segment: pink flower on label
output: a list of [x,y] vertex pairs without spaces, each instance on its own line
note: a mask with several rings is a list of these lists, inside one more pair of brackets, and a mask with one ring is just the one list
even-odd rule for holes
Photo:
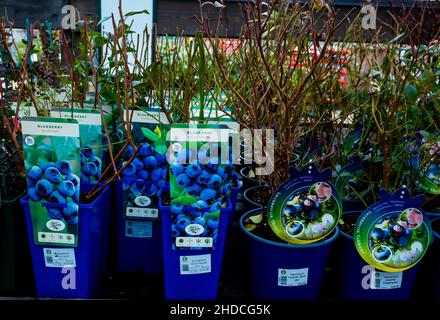
[[417,210],[413,208],[408,214],[407,217],[409,225],[418,226],[423,222],[423,217],[421,213]]
[[313,203],[309,200],[305,200],[304,203],[305,206],[311,206],[312,204]]
[[393,230],[396,232],[400,233],[402,230],[401,226],[397,225],[394,225]]

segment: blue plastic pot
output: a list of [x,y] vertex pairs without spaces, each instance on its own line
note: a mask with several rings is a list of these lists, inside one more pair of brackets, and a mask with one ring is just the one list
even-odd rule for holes
[[[117,220],[118,230],[118,270],[123,273],[141,271],[147,273],[160,273],[162,266],[162,251],[161,228],[159,219],[145,221],[125,219],[123,215],[123,200],[122,181],[118,180],[116,184]],[[126,235],[126,223],[140,223],[149,226],[151,233],[148,238],[131,237]]]
[[[328,256],[333,243],[339,233],[338,229],[327,239],[317,243],[305,245],[295,245],[267,240],[256,235],[245,229],[244,222],[248,217],[263,212],[264,208],[258,208],[244,214],[240,220],[240,228],[247,237],[248,253],[250,272],[250,284],[251,294],[256,298],[262,300],[314,300],[318,299]],[[289,279],[283,278],[285,273]]]
[[[228,206],[221,209],[216,244],[214,250],[192,250],[180,249],[174,250],[173,247],[171,230],[172,226],[171,215],[171,210],[169,206],[160,206],[160,212],[162,223],[162,233],[164,273],[165,291],[165,296],[166,300],[216,300],[217,298],[220,275],[222,267],[223,254],[227,232],[233,213],[233,209],[230,200],[228,200]],[[181,257],[206,256],[210,260],[211,270],[209,273],[204,273],[185,275],[181,274]]]
[[[416,280],[416,276],[420,268],[420,263],[408,270],[402,272],[401,288],[392,289],[372,289],[366,284],[370,283],[368,279],[371,275],[372,267],[368,266],[366,262],[360,256],[356,249],[353,236],[341,231],[340,232],[339,247],[340,251],[338,273],[339,298],[345,300],[367,300],[371,301],[378,300],[406,300],[410,298]],[[348,212],[343,215],[354,214],[360,214],[360,212]]]
[[[37,292],[38,297],[43,298],[91,298],[95,296],[99,293],[101,279],[104,268],[101,263],[105,260],[103,256],[107,250],[105,242],[103,238],[104,233],[103,230],[108,219],[110,198],[110,188],[106,187],[90,204],[80,204],[79,209],[79,233],[78,246],[75,248],[71,248],[49,245],[36,245],[34,241],[32,219],[27,195],[21,201],[25,211],[26,222],[30,245]],[[48,249],[65,249],[74,250],[76,265],[74,270],[74,274],[69,270],[63,274],[61,268],[46,267],[44,256],[44,250]],[[75,286],[70,285],[70,289],[63,289],[63,279],[67,276],[75,281]],[[86,190],[88,186],[81,186],[82,190]]]
[[440,274],[438,271],[440,267],[440,235],[438,226],[440,226],[440,216],[431,220],[431,222],[433,229],[432,229],[434,240],[433,244],[431,247],[431,254],[433,265],[431,272],[431,276],[433,273],[435,278],[434,285],[434,297],[436,300],[440,300]]

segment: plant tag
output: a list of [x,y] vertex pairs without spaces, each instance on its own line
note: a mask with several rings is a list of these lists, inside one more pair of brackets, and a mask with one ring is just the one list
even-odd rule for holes
[[[128,112],[124,112],[124,122],[131,118],[131,135],[138,150],[135,156],[134,149],[130,146],[125,150],[120,166],[125,166],[134,155],[134,158],[131,163],[127,165],[122,174],[123,198],[123,211],[124,218],[132,220],[135,219],[146,220],[159,218],[159,209],[158,199],[166,183],[168,169],[168,165],[166,157],[166,136],[169,129],[166,115],[159,109],[149,109],[145,110],[132,110]],[[121,126],[120,130],[124,130]]]
[[387,272],[373,271],[371,275],[370,286],[371,289],[380,289],[384,290],[391,289],[397,289],[401,288],[403,275],[403,272]]
[[78,242],[79,202],[80,188],[79,176],[81,171],[80,162],[80,129],[77,121],[69,119],[37,118],[25,117],[22,120],[23,144],[30,210],[32,217],[34,238],[35,244],[49,244],[76,247]]
[[170,166],[170,186],[172,225],[172,236],[175,249],[214,249],[217,237],[220,218],[220,210],[222,206],[226,206],[232,183],[233,166],[230,160],[229,135],[230,131],[227,126],[220,125],[175,124],[171,128],[169,141],[170,145],[168,155]]
[[73,248],[64,249],[54,248],[43,248],[44,258],[46,267],[55,268],[72,267],[76,267],[75,252]]
[[211,272],[211,254],[206,254],[204,255],[181,256],[180,257],[180,275],[189,275],[209,273]]
[[292,287],[299,286],[307,285],[308,281],[308,268],[304,268],[300,269],[278,269],[278,286]]
[[399,272],[409,269],[418,263],[422,259],[428,248],[432,238],[432,233],[429,220],[425,215],[420,208],[424,198],[422,195],[412,198],[407,188],[401,188],[393,193],[389,193],[382,189],[380,192],[380,201],[369,207],[361,214],[355,226],[354,233],[354,240],[356,248],[362,258],[369,264],[376,269],[388,272]]
[[153,234],[152,227],[152,221],[142,221],[130,220],[126,220],[125,223],[126,228],[125,231],[125,235],[126,237],[135,238],[152,238]]
[[268,205],[268,221],[271,228],[277,236],[287,242],[297,244],[308,244],[322,240],[334,231],[342,214],[342,204],[339,194],[333,185],[327,182],[332,170],[325,170],[319,173],[314,165],[309,165],[298,171],[291,167],[291,179],[280,186],[274,193],[270,199]]
[[73,119],[77,120],[79,124],[81,147],[81,173],[80,177],[81,183],[96,183],[101,176],[102,170],[102,156],[103,152],[102,143],[102,138],[103,134],[102,127],[102,119],[101,114],[98,110],[86,109],[79,109],[57,108],[51,110],[51,118]]

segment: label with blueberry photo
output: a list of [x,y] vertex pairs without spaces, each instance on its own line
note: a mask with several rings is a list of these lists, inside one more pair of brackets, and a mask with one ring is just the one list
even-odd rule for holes
[[220,217],[221,208],[226,206],[232,185],[233,164],[230,160],[229,136],[230,131],[227,126],[219,125],[175,124],[171,127],[169,152],[167,156],[170,164],[170,186],[173,242],[176,249],[214,249],[216,241]]
[[102,119],[101,114],[98,110],[86,109],[79,109],[58,108],[51,110],[51,117],[55,118],[70,119],[78,120],[80,132],[81,152],[80,158],[81,162],[81,170],[80,179],[81,183],[96,183],[101,176],[102,170],[102,138],[103,134],[102,127]]
[[268,205],[268,221],[271,228],[277,236],[287,242],[295,244],[307,244],[319,241],[323,239],[333,232],[336,227],[342,212],[342,205],[340,197],[334,186],[327,181],[331,173],[330,169],[319,173],[314,165],[308,165],[301,170],[291,169],[291,179],[279,187],[272,196]]
[[166,184],[168,168],[167,157],[166,159],[167,144],[166,137],[169,130],[169,123],[165,114],[159,109],[148,109],[146,110],[133,110],[128,113],[124,113],[124,119],[131,118],[131,124],[130,133],[135,144],[136,149],[130,145],[126,148],[122,156],[123,160],[120,165],[125,167],[122,173],[123,197],[123,212],[124,218],[143,220],[148,219],[159,219],[159,209],[158,200]]
[[431,241],[432,235],[429,220],[420,209],[420,206],[423,201],[423,196],[419,196],[412,198],[407,188],[401,188],[394,193],[390,194],[381,189],[381,200],[365,210],[356,223],[354,234],[354,239],[357,250],[363,259],[369,264],[377,269],[388,272],[399,272],[409,269],[418,263],[422,258],[426,252]]
[[79,204],[80,190],[80,174],[81,170],[80,157],[80,131],[78,121],[71,119],[64,119],[23,117],[22,120],[23,144],[30,210],[32,216],[35,244],[50,244],[64,246],[76,247],[78,242]]

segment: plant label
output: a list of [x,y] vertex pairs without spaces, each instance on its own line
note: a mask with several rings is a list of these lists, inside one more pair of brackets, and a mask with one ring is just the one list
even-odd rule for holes
[[78,121],[71,119],[37,118],[26,117],[22,119],[23,144],[30,210],[32,217],[34,238],[35,244],[47,244],[76,247],[78,242],[79,201],[80,189],[80,181],[79,176],[81,171],[80,156],[80,131]]

